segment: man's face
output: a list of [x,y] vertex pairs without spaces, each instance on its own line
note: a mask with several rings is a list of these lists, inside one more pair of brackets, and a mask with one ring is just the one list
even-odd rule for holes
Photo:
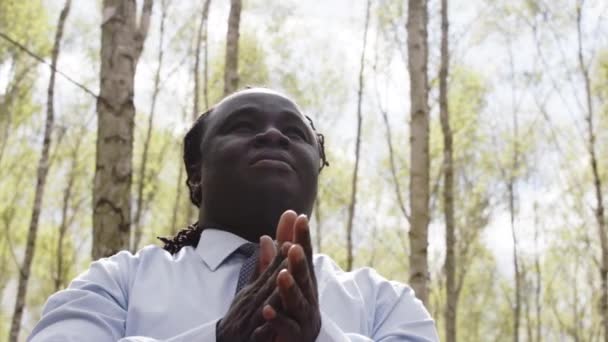
[[[260,229],[273,231],[280,215],[284,210],[291,209],[310,215],[316,194],[319,163],[319,155],[316,136],[295,104],[287,98],[279,94],[264,89],[251,89],[234,94],[218,104],[207,119],[206,129],[201,144],[201,152],[203,156],[202,173],[203,204],[200,209],[206,211],[203,215],[212,217],[212,223],[235,226],[251,226],[247,229]],[[257,225],[273,225],[270,227],[250,228]]]

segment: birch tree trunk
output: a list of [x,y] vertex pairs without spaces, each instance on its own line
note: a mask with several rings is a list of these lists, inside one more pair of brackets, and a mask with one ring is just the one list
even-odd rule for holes
[[534,341],[541,342],[542,314],[541,294],[542,288],[542,277],[540,261],[539,236],[538,208],[538,205],[535,201],[533,208],[534,208],[534,237],[535,255],[534,259],[535,279],[535,308],[536,324],[535,335]]
[[319,196],[315,199],[314,205],[314,209],[313,214],[315,218],[316,234],[315,238],[316,246],[315,252],[318,253],[322,253],[322,239],[323,225],[322,227],[323,221],[321,211],[321,202]]
[[224,72],[224,96],[227,96],[237,90],[239,81],[238,68],[239,31],[240,23],[240,19],[242,4],[242,0],[231,0],[231,4],[228,22],[228,26],[226,42],[225,69]]
[[42,203],[49,166],[49,153],[52,142],[52,134],[54,126],[54,92],[56,71],[65,22],[69,13],[71,4],[71,0],[66,0],[59,17],[52,53],[51,71],[47,93],[47,108],[42,148],[37,170],[36,185],[31,217],[25,249],[25,256],[22,264],[20,268],[17,291],[13,315],[11,323],[9,338],[9,342],[16,342],[19,336],[27,292],[32,262],[34,257],[36,240],[40,215],[42,207]]
[[[203,6],[200,20],[196,39],[195,54],[194,67],[193,71],[194,75],[193,104],[192,118],[193,122],[197,119],[200,113],[200,76],[200,58],[201,48],[204,39],[205,46],[205,50],[207,50],[207,33],[205,28],[208,20],[209,10],[211,0],[206,0]],[[207,74],[207,70],[206,59],[204,61],[205,75]],[[204,88],[207,88],[207,79],[205,76],[204,83]],[[205,89],[205,94],[207,93],[207,89]],[[208,106],[207,100],[205,100]]]
[[68,212],[73,196],[75,183],[78,176],[78,157],[80,153],[80,148],[82,141],[82,137],[86,134],[82,131],[82,135],[78,139],[74,148],[70,154],[70,168],[66,185],[63,192],[61,215],[61,220],[58,232],[56,259],[56,271],[54,288],[55,292],[61,290],[64,286],[66,282],[66,273],[63,257],[64,259],[64,254],[63,250],[66,233],[71,221],[68,216]]
[[362,117],[362,102],[364,86],[365,53],[367,42],[367,36],[369,24],[371,1],[367,0],[364,29],[363,44],[360,60],[358,97],[357,108],[357,128],[355,146],[355,161],[352,180],[350,201],[348,209],[348,214],[346,230],[347,238],[347,263],[346,270],[348,271],[352,270],[353,262],[353,245],[352,241],[353,225],[356,207],[356,200],[358,177],[361,141]]
[[204,66],[203,81],[203,96],[204,100],[205,110],[209,109],[210,104],[209,103],[209,81],[208,58],[209,54],[208,39],[209,8],[212,0],[208,0],[206,4],[206,10],[204,10],[204,15],[205,19],[204,26],[203,39],[204,47],[203,62]]
[[506,178],[511,234],[513,246],[512,252],[514,272],[515,292],[515,298],[513,308],[513,341],[518,342],[521,318],[522,300],[522,283],[522,272],[520,268],[518,245],[519,244],[516,223],[516,190],[517,174],[519,170],[520,149],[519,142],[519,136],[518,107],[515,92],[516,91],[514,58],[512,49],[511,38],[507,37],[509,49],[508,51],[511,79],[511,95],[512,121],[513,130],[512,139],[513,146],[511,160],[511,164],[508,170],[502,172]]
[[129,247],[131,223],[131,195],[134,122],[135,108],[133,100],[134,92],[134,78],[138,61],[148,32],[153,4],[153,0],[145,0],[140,18],[136,19],[137,6],[135,0],[103,0],[100,84],[100,94],[97,102],[98,130],[96,149],[96,165],[93,194],[93,237],[92,256],[93,260],[109,256]]
[[[376,97],[378,105],[378,110],[380,111],[385,128],[385,134],[389,157],[389,166],[393,183],[393,187],[396,197],[398,206],[405,219],[410,223],[410,216],[407,210],[407,206],[403,197],[400,182],[398,176],[393,143],[392,132],[387,109],[383,107],[379,89],[377,82],[374,85]],[[380,51],[376,43],[374,63],[373,67],[374,73],[377,73],[379,55],[384,53],[384,51]],[[378,25],[377,32],[381,31],[380,22]]]
[[594,124],[594,111],[591,90],[591,82],[588,68],[584,60],[581,24],[582,20],[582,9],[584,4],[584,0],[578,0],[576,8],[577,12],[576,16],[577,30],[578,56],[579,68],[584,80],[585,92],[586,118],[587,128],[589,161],[592,174],[596,201],[595,216],[597,222],[599,239],[601,250],[600,274],[601,282],[601,302],[600,309],[602,320],[602,325],[604,332],[604,341],[608,342],[608,242],[606,234],[606,221],[603,203],[602,182],[598,165],[598,160],[596,152],[596,140]]
[[410,219],[411,223],[409,232],[410,248],[409,264],[410,270],[409,283],[415,291],[417,297],[427,306],[428,300],[428,284],[429,276],[427,256],[428,240],[429,206],[429,121],[427,65],[428,61],[427,32],[428,17],[426,0],[409,0],[407,28],[408,66],[410,81],[410,99],[411,109],[410,132]]
[[444,186],[443,193],[446,234],[446,253],[444,267],[446,278],[446,296],[445,319],[445,337],[447,342],[455,342],[457,337],[456,332],[457,297],[455,275],[457,264],[455,250],[456,243],[455,239],[454,198],[454,179],[453,156],[453,137],[450,124],[450,119],[448,103],[448,87],[447,87],[449,68],[449,48],[448,41],[449,37],[448,4],[448,0],[441,0],[441,64],[439,78],[439,94],[440,118],[443,136],[444,149],[443,153],[444,161]]
[[161,75],[164,53],[164,44],[165,24],[167,13],[167,9],[168,5],[167,0],[161,0],[161,15],[159,39],[159,48],[157,60],[157,66],[154,78],[154,83],[147,128],[144,143],[140,164],[137,187],[136,212],[133,220],[134,236],[133,242],[131,250],[134,252],[138,250],[142,235],[141,218],[144,205],[144,196],[143,191],[145,184],[149,181],[147,173],[147,165],[153,125],[155,114],[156,103],[160,89]]
[[515,222],[515,176],[512,174],[515,173],[517,168],[518,151],[517,142],[518,137],[517,130],[517,121],[515,113],[514,115],[514,133],[513,137],[515,145],[513,155],[513,165],[510,171],[512,173],[509,177],[507,182],[509,209],[510,223],[513,247],[512,253],[513,257],[513,261],[515,282],[515,301],[513,309],[514,315],[513,330],[514,328],[514,341],[519,342],[519,329],[521,317],[521,274],[519,262],[518,243],[518,239]]
[[[202,8],[202,11],[197,32],[195,49],[194,60],[193,75],[194,79],[193,96],[192,122],[195,122],[200,113],[200,55],[203,38],[204,28],[206,25],[210,3],[212,1],[206,0]],[[189,224],[194,219],[195,221],[194,209],[194,205],[190,202],[187,206],[186,215]]]
[[[173,203],[172,212],[170,222],[171,231],[171,235],[175,235],[179,229],[180,221],[179,217],[181,212],[181,206],[183,201],[182,194],[183,189],[186,187],[186,181],[184,173],[184,165],[179,165],[178,172],[176,187],[176,191]],[[188,119],[189,115],[189,111],[187,107],[183,107],[182,119],[185,123]],[[190,197],[188,195],[187,204],[185,205],[192,205],[190,201]],[[182,142],[180,140],[179,144],[179,148],[183,148]],[[188,218],[185,219],[187,225]],[[188,191],[185,192],[188,194]]]

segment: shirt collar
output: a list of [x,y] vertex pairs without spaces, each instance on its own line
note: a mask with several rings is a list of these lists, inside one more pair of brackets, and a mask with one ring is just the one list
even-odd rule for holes
[[211,271],[215,271],[224,260],[243,244],[248,242],[248,241],[234,234],[224,231],[216,229],[204,229],[201,234],[196,250],[196,251],[211,270]]

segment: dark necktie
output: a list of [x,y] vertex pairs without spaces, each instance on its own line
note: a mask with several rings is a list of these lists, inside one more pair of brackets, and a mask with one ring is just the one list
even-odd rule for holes
[[237,293],[245,286],[249,283],[254,272],[256,268],[259,250],[258,246],[254,243],[249,242],[240,246],[236,251],[236,253],[245,256],[246,258],[240,270],[235,294]]

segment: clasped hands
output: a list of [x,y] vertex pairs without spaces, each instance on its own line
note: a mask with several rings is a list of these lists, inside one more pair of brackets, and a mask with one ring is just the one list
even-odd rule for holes
[[308,220],[305,215],[298,216],[294,211],[288,210],[280,218],[276,233],[276,243],[267,235],[260,237],[260,250],[257,269],[251,282],[236,295],[227,313],[217,324],[217,341],[224,342],[255,341],[294,342],[314,342],[321,328],[321,319],[318,300],[317,284],[312,261],[312,248]]

